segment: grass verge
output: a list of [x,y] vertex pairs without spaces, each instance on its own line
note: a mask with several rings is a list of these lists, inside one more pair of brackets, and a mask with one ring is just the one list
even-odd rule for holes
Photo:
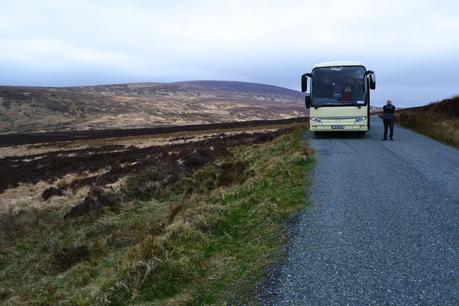
[[147,194],[142,191],[151,189],[149,177],[155,176],[148,169],[131,179],[116,196],[120,204],[93,215],[63,220],[64,210],[51,209],[12,211],[0,218],[0,302],[7,304],[47,304],[82,305],[105,304],[118,305],[135,304],[182,305],[215,304],[237,304],[250,302],[257,282],[263,277],[265,268],[279,258],[286,241],[284,225],[288,217],[306,206],[307,174],[312,166],[311,152],[302,140],[304,130],[296,129],[269,142],[230,148],[230,154],[181,177],[161,192]]
[[455,98],[444,100],[440,102],[430,104],[426,106],[406,109],[398,111],[397,120],[404,127],[409,128],[450,145],[459,148],[459,97],[455,97]]

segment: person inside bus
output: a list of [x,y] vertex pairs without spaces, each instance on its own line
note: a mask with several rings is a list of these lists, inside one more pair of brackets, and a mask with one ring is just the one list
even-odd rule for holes
[[342,101],[344,102],[348,102],[353,101],[353,94],[351,86],[345,86],[342,95]]
[[346,80],[346,86],[344,86],[343,91],[341,94],[341,101],[346,102],[348,102],[353,101],[354,97],[354,94],[352,90],[353,84],[351,79],[347,79],[349,80]]

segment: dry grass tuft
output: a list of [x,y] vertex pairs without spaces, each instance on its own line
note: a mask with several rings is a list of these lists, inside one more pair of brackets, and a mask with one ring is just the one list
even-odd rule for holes
[[412,129],[446,143],[459,148],[459,96],[453,98],[430,104],[422,107],[410,108],[398,111],[397,120],[402,126]]

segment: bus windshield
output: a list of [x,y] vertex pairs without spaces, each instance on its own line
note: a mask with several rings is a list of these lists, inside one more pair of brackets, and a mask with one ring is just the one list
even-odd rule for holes
[[313,77],[312,96],[313,105],[324,105],[328,104],[337,106],[344,105],[361,105],[365,104],[364,92],[365,90],[364,86],[365,68],[361,66],[346,66],[342,67],[325,67],[315,68],[312,73]]

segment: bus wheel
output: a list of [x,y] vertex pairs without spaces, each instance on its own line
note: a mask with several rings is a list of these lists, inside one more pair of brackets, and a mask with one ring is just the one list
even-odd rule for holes
[[318,131],[315,131],[314,133],[315,137],[319,137],[323,135],[323,133]]
[[357,135],[361,136],[365,136],[366,132],[367,131],[359,131],[358,130]]

